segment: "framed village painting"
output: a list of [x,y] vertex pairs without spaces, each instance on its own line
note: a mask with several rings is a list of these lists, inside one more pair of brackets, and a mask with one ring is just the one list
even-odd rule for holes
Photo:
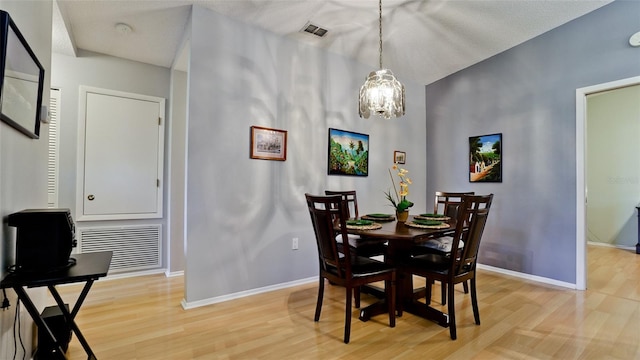
[[406,162],[406,152],[402,151],[394,151],[394,163],[399,164],[405,164]]
[[287,131],[256,126],[251,126],[250,147],[250,158],[255,159],[275,160],[284,161],[286,160],[287,145]]
[[502,133],[493,134],[478,136],[469,137],[469,182],[502,182]]
[[369,135],[342,130],[329,128],[328,145],[328,175],[368,176]]

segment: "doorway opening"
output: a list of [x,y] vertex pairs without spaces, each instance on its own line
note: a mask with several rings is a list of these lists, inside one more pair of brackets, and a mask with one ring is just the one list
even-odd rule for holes
[[640,84],[640,76],[615,81],[576,89],[576,288],[579,290],[585,290],[587,281],[587,258],[586,246],[587,242],[586,217],[586,207],[587,195],[586,178],[587,174],[586,169],[586,148],[587,96],[594,94]]

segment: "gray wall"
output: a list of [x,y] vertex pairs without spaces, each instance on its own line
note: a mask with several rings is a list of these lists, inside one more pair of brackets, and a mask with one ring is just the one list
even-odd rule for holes
[[[407,116],[396,120],[360,119],[357,114],[357,92],[371,68],[309,46],[270,34],[196,6],[193,10],[189,82],[186,229],[187,227],[186,303],[205,302],[216,297],[307,278],[317,275],[317,252],[311,224],[304,200],[304,192],[319,194],[326,189],[357,189],[361,211],[381,212],[390,211],[383,194],[391,185],[387,170],[392,163],[394,149],[407,151],[407,167],[414,179],[410,198],[418,202],[413,211],[425,211],[425,163],[424,86],[401,79],[407,88]],[[369,134],[371,151],[368,178],[327,176],[327,144],[329,127]],[[249,133],[252,125],[288,130],[288,153],[286,162],[249,159]],[[292,236],[300,239],[299,250],[291,250]]]
[[184,235],[185,191],[186,145],[187,89],[187,72],[172,70],[171,87],[171,99],[170,103],[171,113],[170,125],[166,130],[168,141],[170,145],[167,149],[167,155],[170,159],[168,168],[169,178],[165,183],[169,188],[170,196],[165,198],[168,212],[165,216],[167,220],[167,231],[169,239],[167,274],[175,274],[184,271],[185,264],[184,247]]
[[[0,235],[0,277],[4,277],[6,273],[5,268],[15,262],[15,228],[8,226],[6,222],[8,214],[28,208],[47,208],[47,148],[48,128],[45,124],[41,124],[39,140],[31,139],[0,121],[0,215],[4,221]],[[43,98],[48,100],[51,72],[51,30],[52,8],[51,2],[38,1],[32,2],[0,0],[0,8],[9,13],[41,63],[45,70],[45,84]],[[13,331],[15,311],[17,302],[15,293],[8,288],[7,293],[11,306],[7,311],[0,311],[0,359],[12,359],[14,352]],[[31,355],[33,336],[32,328],[33,322],[22,306],[21,317],[21,335],[26,348],[26,359]],[[42,306],[45,299],[45,288],[26,289],[37,306]],[[23,358],[22,349],[18,343],[17,357]]]
[[[59,54],[52,54],[52,73],[51,78],[52,86],[60,89],[61,93],[59,120],[60,128],[59,132],[60,140],[59,173],[59,207],[71,209],[75,218],[76,210],[76,183],[78,132],[79,86],[82,85],[159,97],[168,99],[170,91],[170,70],[165,68],[91,52],[83,50],[79,50],[77,58]],[[110,221],[91,221],[77,222],[77,228],[100,225],[116,225],[150,223],[156,223],[167,224],[164,219],[133,220],[123,221],[118,220]],[[163,226],[163,248],[168,250],[166,226]],[[165,185],[164,204],[164,214],[166,219],[167,189]],[[167,164],[165,159],[165,184],[167,177]],[[168,108],[165,112],[165,117],[170,118]],[[165,149],[169,148],[165,141]]]
[[[636,32],[640,23],[640,1],[616,1],[582,17],[426,87],[426,131],[427,194],[436,191],[470,190],[479,193],[492,193],[496,196],[483,242],[480,263],[570,283],[576,283],[576,180],[575,89],[583,87],[640,75],[640,49],[629,47],[629,36]],[[491,133],[503,133],[503,183],[468,183],[468,137]]]

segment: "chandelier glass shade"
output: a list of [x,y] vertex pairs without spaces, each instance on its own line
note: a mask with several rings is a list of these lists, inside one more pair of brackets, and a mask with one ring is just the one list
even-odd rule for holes
[[369,74],[359,93],[359,114],[361,118],[368,119],[372,113],[380,116],[386,119],[403,116],[405,113],[405,91],[404,87],[395,77],[391,70],[382,68],[382,0],[379,0],[379,61],[380,69]]
[[396,79],[391,71],[387,69],[382,69],[370,73],[366,81],[360,90],[359,101],[359,115],[363,118],[368,119],[372,113],[380,116],[386,119],[393,117],[399,117],[405,114],[405,90],[403,85]]

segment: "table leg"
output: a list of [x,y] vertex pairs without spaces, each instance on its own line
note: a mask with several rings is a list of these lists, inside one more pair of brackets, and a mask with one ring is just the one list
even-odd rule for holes
[[385,297],[385,292],[383,288],[382,289],[378,287],[370,285],[365,285],[361,287],[361,293],[363,293],[368,294],[380,299],[384,299]]
[[[401,310],[424,318],[435,322],[444,327],[449,327],[449,319],[448,315],[424,303],[418,302],[417,299],[424,296],[425,291],[422,289],[418,289],[416,294],[413,287],[412,274],[398,271],[397,275],[396,292],[396,298],[397,310]],[[385,261],[394,264],[401,264],[407,261],[410,256],[409,249],[404,245],[393,246],[391,241],[387,249],[388,251]],[[387,313],[387,306],[386,301],[382,300],[361,309],[359,317],[360,321],[368,321],[372,316]]]
[[445,328],[449,326],[449,319],[448,315],[426,304],[415,301],[411,301],[403,304],[403,311],[416,315],[435,322],[441,326]]
[[57,347],[57,352],[55,352],[55,356],[61,359],[65,359],[65,353],[60,344],[49,327],[47,325],[41,316],[39,312],[24,289],[20,286],[14,286],[13,288],[16,293],[18,297],[23,303],[26,309],[30,315],[33,320],[40,329],[44,329],[48,336]]
[[78,299],[75,304],[71,313],[67,310],[61,297],[54,285],[49,285],[48,287],[51,293],[62,312],[69,325],[77,337],[88,356],[88,360],[97,360],[95,355],[74,320],[74,319],[87,295],[94,281],[95,280],[88,280],[85,285]]
[[366,307],[361,309],[359,319],[364,322],[368,321],[373,316],[384,314],[388,313],[386,300],[382,299]]

